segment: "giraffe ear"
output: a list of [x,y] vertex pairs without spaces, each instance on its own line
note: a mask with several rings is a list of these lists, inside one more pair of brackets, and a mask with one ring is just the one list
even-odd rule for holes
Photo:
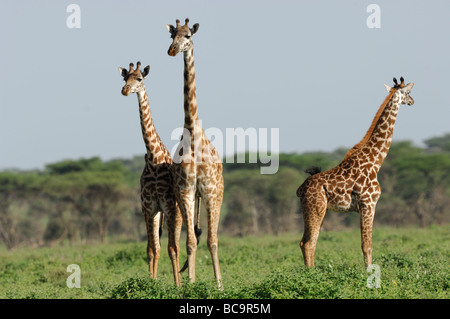
[[119,71],[122,76],[123,77],[127,76],[128,72],[126,69],[119,67]]
[[409,93],[412,88],[414,85],[414,83],[412,82],[410,83],[409,83],[402,89],[405,91]]
[[389,92],[391,91],[391,87],[385,84],[384,85],[386,89],[388,93]]
[[170,24],[166,24],[166,27],[169,32],[169,33],[173,34],[175,30],[175,27],[174,26]]
[[148,64],[144,69],[142,73],[141,73],[144,78],[146,78],[149,73],[150,67]]
[[195,23],[191,29],[190,27],[191,35],[192,35],[196,33],[198,31],[199,25],[197,22],[196,25]]

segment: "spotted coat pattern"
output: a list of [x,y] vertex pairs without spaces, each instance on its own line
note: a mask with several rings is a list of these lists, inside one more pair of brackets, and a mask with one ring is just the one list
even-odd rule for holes
[[140,179],[142,212],[144,216],[148,235],[147,253],[149,268],[149,272],[152,278],[156,278],[158,262],[160,255],[160,236],[165,215],[168,228],[168,235],[169,239],[168,250],[172,264],[174,280],[177,285],[181,285],[181,280],[179,272],[179,240],[182,224],[182,216],[177,204],[173,188],[173,161],[168,150],[162,142],[155,128],[151,114],[148,97],[143,81],[149,71],[149,65],[141,73],[140,69],[140,62],[137,62],[137,70],[133,70],[134,65],[131,63],[129,71],[120,67],[119,69],[126,83],[122,90],[122,95],[128,95],[131,93],[137,93],[142,134],[146,148],[145,161],[145,165]]
[[185,221],[187,232],[187,246],[189,278],[191,282],[195,281],[195,258],[197,247],[197,241],[194,229],[196,215],[198,225],[199,209],[196,213],[196,201],[203,200],[206,209],[208,229],[207,243],[212,259],[215,277],[218,287],[222,289],[222,282],[218,256],[218,238],[217,233],[224,188],[221,159],[217,151],[207,137],[198,120],[193,47],[192,36],[197,32],[199,25],[195,23],[192,28],[187,27],[189,20],[187,19],[182,27],[177,19],[177,26],[167,25],[173,41],[168,50],[169,56],[176,56],[178,52],[183,52],[184,60],[184,134],[174,157],[174,186],[176,197]]
[[372,262],[372,230],[376,204],[381,194],[381,188],[377,178],[378,172],[387,154],[391,144],[395,122],[401,104],[413,105],[414,101],[408,94],[414,83],[405,85],[402,77],[402,83],[397,85],[397,79],[393,79],[396,84],[393,88],[389,88],[389,94],[381,106],[374,119],[371,126],[363,140],[350,150],[340,164],[329,170],[314,174],[306,179],[302,185],[297,189],[297,195],[300,199],[304,222],[304,233],[300,245],[306,266],[314,266],[314,254],[321,225],[328,210],[339,212],[348,212],[352,211],[360,213],[362,251],[365,264],[369,266]]

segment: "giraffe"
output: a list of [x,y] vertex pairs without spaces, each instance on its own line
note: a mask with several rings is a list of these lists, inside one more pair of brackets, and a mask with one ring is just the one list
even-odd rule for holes
[[129,63],[129,70],[119,67],[119,71],[126,83],[122,89],[122,94],[127,96],[131,93],[137,93],[142,133],[146,148],[145,165],[140,179],[142,212],[144,216],[148,235],[147,253],[150,276],[156,279],[158,262],[160,255],[160,237],[165,213],[167,221],[169,242],[168,250],[172,265],[175,284],[181,286],[181,277],[179,273],[179,240],[182,224],[182,217],[178,207],[173,189],[173,180],[172,169],[173,161],[168,151],[162,142],[155,128],[150,110],[149,101],[143,81],[149,73],[150,66],[146,66],[141,72],[140,68],[141,63],[137,62],[136,70],[133,63]]
[[[207,245],[211,255],[215,277],[219,289],[223,289],[218,254],[218,238],[217,233],[224,188],[221,157],[206,136],[199,122],[197,108],[193,46],[192,36],[198,31],[199,23],[194,24],[192,28],[188,27],[189,19],[185,19],[185,25],[181,26],[177,18],[175,27],[169,24],[166,26],[173,40],[168,50],[169,56],[176,56],[179,52],[183,52],[184,58],[184,132],[174,158],[174,189],[185,223],[187,231],[187,261],[189,282],[195,282],[195,258],[198,242],[196,238],[199,234],[198,229],[200,213],[200,199],[203,201],[206,209],[208,226]],[[195,217],[198,218],[195,224]]]
[[340,164],[329,170],[322,172],[316,166],[306,171],[311,174],[297,190],[296,194],[300,199],[304,222],[304,233],[300,243],[305,265],[314,267],[314,257],[316,245],[321,226],[328,209],[338,212],[357,211],[360,215],[361,237],[361,246],[366,267],[372,264],[372,230],[376,204],[381,194],[381,189],[377,179],[378,172],[387,154],[391,144],[395,122],[401,104],[413,105],[414,101],[409,95],[414,83],[405,84],[402,76],[400,85],[394,77],[394,87],[385,86],[389,93],[377,112],[367,132],[361,141],[348,151]]

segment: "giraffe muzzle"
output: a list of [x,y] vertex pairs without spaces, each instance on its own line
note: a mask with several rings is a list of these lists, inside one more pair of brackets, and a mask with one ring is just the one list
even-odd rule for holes
[[176,56],[177,53],[174,47],[171,46],[168,51],[168,55],[171,56]]
[[121,93],[123,94],[121,95],[128,96],[130,93],[130,87],[128,86],[124,86]]

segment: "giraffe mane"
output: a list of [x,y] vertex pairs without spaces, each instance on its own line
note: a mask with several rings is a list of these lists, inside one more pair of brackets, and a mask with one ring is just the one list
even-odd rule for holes
[[378,121],[386,107],[388,103],[391,99],[396,90],[399,85],[395,85],[391,90],[379,108],[368,130],[362,140],[354,146],[348,151],[344,157],[344,160],[348,158],[354,154],[357,151],[364,146],[369,139],[373,132]]

